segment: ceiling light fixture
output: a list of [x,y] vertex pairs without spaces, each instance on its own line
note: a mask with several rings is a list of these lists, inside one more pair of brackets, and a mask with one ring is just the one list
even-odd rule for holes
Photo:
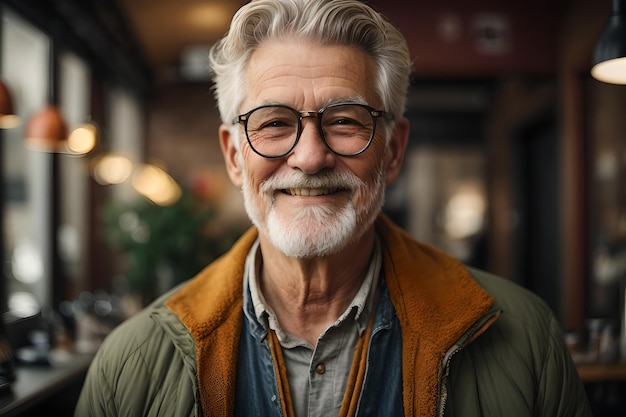
[[0,80],[0,128],[3,129],[13,128],[19,125],[20,121],[20,117],[15,114],[11,95],[5,83]]
[[45,152],[62,152],[66,150],[67,143],[67,126],[58,107],[52,104],[48,104],[36,113],[29,119],[25,132],[25,136],[26,146],[30,149]]
[[57,74],[58,66],[54,42],[53,38],[50,42],[49,55],[49,65],[48,72],[49,78],[47,96],[47,103],[43,108],[32,115],[27,123],[25,131],[25,137],[26,147],[32,150],[46,152],[67,152],[67,146],[68,130],[67,125],[58,106],[58,95]]
[[626,84],[626,0],[612,0],[612,5],[611,12],[606,26],[600,35],[593,51],[593,65],[591,69],[591,75],[596,79],[603,82],[615,84]]
[[101,185],[105,185],[120,184],[124,182],[131,176],[133,169],[133,164],[131,160],[124,155],[112,153],[108,153],[102,155],[94,160],[92,174],[96,182]]
[[132,183],[133,187],[137,192],[150,200],[154,203],[160,206],[170,206],[177,202],[182,197],[182,190],[178,184],[164,169],[152,164],[143,164],[138,166],[133,175]]
[[92,151],[96,146],[98,142],[99,132],[97,125],[92,122],[88,122],[80,125],[71,132],[67,140],[67,148],[68,152],[74,155],[85,155]]

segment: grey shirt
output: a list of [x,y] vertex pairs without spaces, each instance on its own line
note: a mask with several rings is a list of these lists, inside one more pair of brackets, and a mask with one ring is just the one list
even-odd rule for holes
[[382,262],[382,256],[379,242],[377,237],[368,270],[360,288],[345,312],[320,335],[315,346],[302,339],[284,331],[271,308],[266,302],[258,284],[259,268],[261,264],[261,254],[258,240],[253,245],[246,260],[244,279],[244,287],[249,286],[255,313],[260,323],[268,329],[274,330],[281,345],[286,365],[292,400],[296,417],[327,417],[339,414],[356,344],[359,338],[366,330],[369,318],[374,308]]

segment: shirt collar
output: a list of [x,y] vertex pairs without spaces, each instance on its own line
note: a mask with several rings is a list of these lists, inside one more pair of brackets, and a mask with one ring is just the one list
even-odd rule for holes
[[[381,248],[378,236],[376,236],[372,255],[368,269],[361,286],[350,304],[345,311],[333,325],[339,325],[352,317],[360,335],[366,330],[369,318],[372,313],[378,293],[378,285],[381,272],[382,262]],[[270,328],[276,331],[279,340],[289,337],[282,331],[274,313],[266,301],[258,285],[258,275],[262,259],[259,240],[257,237],[246,258],[244,270],[244,294],[249,290],[250,298],[244,296],[244,303],[252,303],[256,321],[267,330]],[[245,305],[244,310],[248,311]]]

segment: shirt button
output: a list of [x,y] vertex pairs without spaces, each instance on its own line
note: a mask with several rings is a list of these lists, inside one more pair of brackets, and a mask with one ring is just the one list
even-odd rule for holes
[[322,363],[320,363],[315,366],[315,371],[320,375],[325,373],[325,365]]

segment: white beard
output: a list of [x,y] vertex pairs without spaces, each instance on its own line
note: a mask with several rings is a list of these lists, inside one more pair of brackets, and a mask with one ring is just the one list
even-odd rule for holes
[[[243,174],[243,194],[245,208],[251,220],[257,227],[261,234],[265,235],[274,246],[288,256],[299,258],[321,257],[336,253],[358,239],[371,225],[383,206],[385,190],[385,174],[381,163],[375,182],[370,186],[351,173],[328,173],[320,175],[307,175],[295,170],[290,175],[282,175],[269,178],[261,184],[259,192],[256,196],[251,188],[245,170]],[[327,188],[348,189],[351,200],[340,208],[327,205],[316,205],[302,208],[297,215],[288,218],[275,210],[273,194],[278,190],[293,188]],[[363,201],[357,208],[353,199],[358,190]],[[267,209],[263,214],[258,200],[265,200]]]

